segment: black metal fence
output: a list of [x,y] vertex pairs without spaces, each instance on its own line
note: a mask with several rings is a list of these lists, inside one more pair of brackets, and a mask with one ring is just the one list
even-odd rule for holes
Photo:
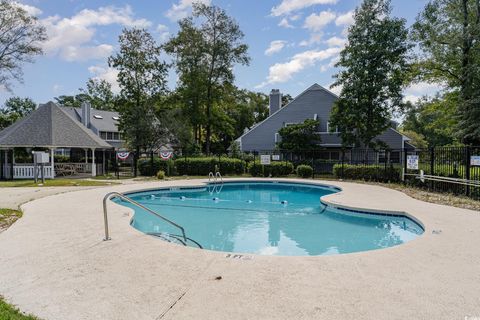
[[[325,175],[332,175],[340,179],[356,179],[386,182],[400,182],[437,192],[445,192],[470,197],[480,201],[480,147],[470,147],[444,147],[410,150],[406,149],[388,150],[359,149],[339,150],[292,151],[270,150],[256,151],[250,153],[254,161],[260,163],[263,155],[270,155],[271,162],[291,162],[296,167],[301,164],[310,165],[313,169],[313,177]],[[419,176],[423,173],[423,178]]]

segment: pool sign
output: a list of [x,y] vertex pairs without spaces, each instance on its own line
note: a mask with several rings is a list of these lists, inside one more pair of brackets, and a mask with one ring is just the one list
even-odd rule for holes
[[407,169],[418,170],[419,168],[419,156],[417,155],[407,155]]
[[471,156],[470,162],[471,166],[480,166],[480,156]]
[[271,159],[270,155],[261,155],[260,157],[260,161],[261,165],[270,165],[271,163]]
[[272,160],[275,161],[279,161],[280,159],[280,155],[272,155]]

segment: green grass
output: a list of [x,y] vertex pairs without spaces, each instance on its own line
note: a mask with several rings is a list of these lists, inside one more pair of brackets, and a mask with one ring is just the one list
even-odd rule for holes
[[36,187],[40,186],[51,187],[79,186],[104,186],[108,185],[115,184],[114,182],[97,181],[93,180],[75,179],[67,179],[61,178],[63,179],[51,179],[45,180],[45,184],[42,183],[40,179],[38,184],[35,184],[34,180],[20,180],[4,181],[0,181],[0,187]]
[[26,315],[24,314],[15,307],[6,303],[0,295],[0,319],[3,320],[38,320],[40,319],[36,317],[31,315]]
[[22,216],[22,212],[17,210],[9,209],[1,209],[0,207],[0,231],[1,231],[7,228]]

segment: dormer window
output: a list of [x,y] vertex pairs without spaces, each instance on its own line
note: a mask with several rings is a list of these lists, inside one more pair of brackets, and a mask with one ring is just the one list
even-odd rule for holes
[[118,116],[112,116],[112,119],[118,121],[120,120],[120,117]]
[[102,119],[104,118],[100,115],[96,114],[94,116],[95,119]]
[[318,119],[318,114],[314,114],[313,120],[317,121]]

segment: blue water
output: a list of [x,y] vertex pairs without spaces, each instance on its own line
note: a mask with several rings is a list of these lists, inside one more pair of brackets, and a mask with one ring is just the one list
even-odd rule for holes
[[[333,188],[315,186],[306,184],[243,182],[241,183],[226,183],[222,186],[211,186],[204,188],[176,189],[159,190],[129,194],[130,198],[157,212],[184,227],[187,236],[197,242],[205,249],[230,252],[252,253],[266,255],[300,256],[311,255],[327,255],[356,252],[389,247],[401,244],[414,239],[423,233],[423,229],[409,218],[352,212],[327,207],[320,202],[320,197],[339,191]],[[134,207],[128,203],[121,201],[123,205],[131,207],[136,211],[131,225],[144,233],[162,234],[164,239],[168,239],[168,234],[180,234],[179,230],[143,210]],[[189,241],[189,245],[195,246],[193,242]]]

